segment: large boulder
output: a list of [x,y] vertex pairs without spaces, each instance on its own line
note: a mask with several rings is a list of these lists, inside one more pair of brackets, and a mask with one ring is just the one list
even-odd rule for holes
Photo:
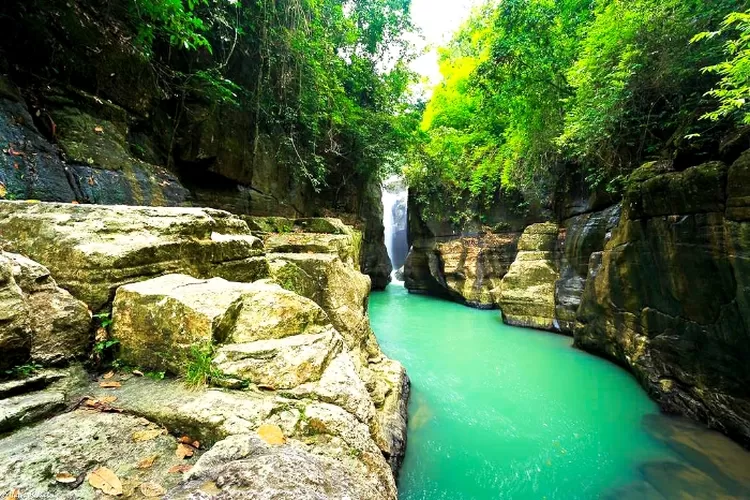
[[[184,275],[167,275],[161,277],[120,287],[113,303],[113,336],[120,341],[123,359],[140,366],[169,371],[176,374],[185,374],[190,364],[195,361],[196,350],[211,349],[215,344],[234,343],[234,347],[222,355],[228,366],[235,367],[229,372],[243,372],[235,365],[241,359],[252,359],[254,352],[268,363],[269,341],[318,332],[328,321],[327,316],[315,303],[275,285],[263,282],[251,283],[230,282],[220,278],[201,280]],[[266,367],[272,374],[278,364]],[[288,362],[295,362],[293,354],[288,353]],[[262,346],[258,341],[267,341]]]
[[229,213],[210,209],[186,208],[160,208],[16,202],[0,201],[0,242],[8,250],[24,254],[49,268],[59,284],[96,311],[108,303],[119,286],[168,273],[184,273],[199,277],[222,276],[239,281],[252,281],[268,274],[267,261],[258,258],[263,252],[262,242],[251,234],[245,222]]
[[0,369],[5,370],[15,365],[30,362],[47,365],[62,363],[84,355],[89,342],[91,315],[86,305],[58,286],[47,268],[18,254],[0,252],[0,349],[4,353],[0,360]]
[[551,330],[557,330],[555,307],[555,284],[559,276],[555,253],[558,236],[558,226],[553,223],[542,223],[529,226],[524,232],[518,243],[518,254],[496,293],[498,302],[502,311],[504,321],[512,325]]
[[278,339],[264,340],[239,344],[229,344],[218,348],[213,364],[220,373],[241,381],[278,389],[287,389],[296,387],[304,383],[318,381],[334,357],[343,347],[343,342],[339,334],[331,328],[320,333],[297,335]]

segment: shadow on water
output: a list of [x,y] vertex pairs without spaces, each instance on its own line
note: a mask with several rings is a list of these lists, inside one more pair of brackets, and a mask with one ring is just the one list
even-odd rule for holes
[[641,424],[648,434],[675,452],[675,459],[644,462],[638,467],[642,479],[610,493],[607,498],[647,498],[667,499],[678,498],[683,499],[730,498],[745,499],[750,498],[750,453],[723,435],[682,418],[659,415],[645,415]]

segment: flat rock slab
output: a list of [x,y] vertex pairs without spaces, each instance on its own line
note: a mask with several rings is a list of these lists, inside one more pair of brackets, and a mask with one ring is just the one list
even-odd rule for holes
[[364,481],[341,461],[311,453],[302,446],[289,445],[277,446],[270,445],[253,434],[233,436],[217,444],[199,460],[194,469],[189,472],[183,484],[169,492],[166,498],[170,500],[184,500],[202,498],[277,500],[318,500],[341,499],[378,500],[392,497],[393,492]]
[[[351,498],[369,498],[396,499],[396,490],[392,472],[383,454],[372,438],[370,428],[350,413],[335,405],[320,401],[282,396],[283,391],[235,391],[211,389],[190,390],[178,381],[154,381],[144,378],[134,378],[124,382],[120,388],[112,391],[102,389],[95,383],[84,392],[95,398],[114,395],[118,397],[116,405],[127,413],[143,417],[165,426],[177,435],[187,434],[210,446],[232,436],[242,434],[255,434],[262,425],[279,426],[289,446],[303,446],[308,452],[344,463],[347,470],[362,488],[383,492],[380,497],[356,496],[352,494]],[[248,498],[240,496],[227,498]]]
[[343,349],[343,342],[339,334],[332,327],[318,334],[302,335],[238,344],[231,344],[220,347],[213,361],[214,366],[221,372],[229,376],[251,383],[282,389],[292,388],[305,383],[319,380],[329,363]]
[[46,391],[16,396],[6,399],[0,400],[0,433],[10,431],[18,427],[31,424],[64,409],[65,405],[65,395],[59,392]]
[[48,267],[59,284],[89,305],[92,310],[98,310],[112,298],[117,287],[163,274],[182,273],[200,277],[223,276],[242,276],[241,281],[251,281],[267,270],[267,262],[256,258],[264,252],[262,242],[251,234],[246,223],[230,213],[212,209],[186,208],[104,206],[0,201],[0,237],[6,249],[22,254]]
[[[105,497],[102,492],[93,488],[85,478],[98,467],[107,467],[115,473],[122,483],[124,495],[134,499],[145,498],[139,487],[144,483],[154,483],[167,490],[182,480],[182,472],[168,472],[173,466],[191,466],[202,453],[197,449],[192,459],[179,458],[176,454],[178,444],[176,438],[166,433],[159,433],[160,428],[142,418],[115,413],[105,413],[81,409],[63,414],[11,434],[0,439],[0,493],[8,492],[16,488],[20,491],[19,499],[50,500],[85,500]],[[64,472],[81,479],[72,484],[63,484],[55,481],[55,475]],[[151,431],[152,439],[134,441],[133,434],[142,431]],[[156,456],[153,465],[139,469],[139,462]]]

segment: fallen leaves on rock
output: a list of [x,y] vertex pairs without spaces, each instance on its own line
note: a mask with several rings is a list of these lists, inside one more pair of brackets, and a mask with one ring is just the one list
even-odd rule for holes
[[166,431],[163,429],[146,429],[148,430],[136,431],[132,434],[132,438],[134,442],[141,442],[153,440],[161,435],[166,434]]
[[166,490],[160,485],[156,483],[152,482],[146,482],[140,484],[138,488],[143,496],[149,498],[160,497],[166,493]]
[[20,491],[18,488],[14,488],[5,498],[5,500],[19,500],[19,497]]
[[268,444],[273,445],[282,445],[286,443],[286,439],[281,428],[277,425],[269,424],[264,424],[258,428],[257,432],[260,438]]
[[138,370],[134,370],[133,369],[132,374],[136,376],[143,377],[144,375],[144,373],[142,371]]
[[89,396],[83,397],[83,405],[85,408],[94,410],[102,412],[108,412],[121,413],[123,410],[119,408],[112,407],[111,404],[118,399],[116,396],[107,396],[99,398],[94,398]]
[[177,447],[175,454],[178,458],[183,459],[189,458],[193,456],[196,450],[191,446],[186,444],[180,443]]
[[168,473],[184,473],[189,471],[192,469],[192,465],[175,465],[168,469]]
[[184,435],[178,439],[178,443],[186,444],[190,445],[195,448],[198,449],[200,448],[200,442],[197,440],[193,440],[191,437]]
[[55,475],[55,479],[58,483],[67,484],[75,483],[77,481],[77,477],[72,475],[68,472],[60,472]]
[[106,373],[105,373],[102,378],[106,380],[111,379],[114,375],[115,374],[114,371],[110,371]]
[[157,459],[159,455],[153,455],[146,457],[139,461],[137,465],[137,468],[142,469],[147,469],[151,468]]
[[119,382],[115,381],[107,381],[103,382],[100,382],[99,386],[102,388],[119,388],[123,385]]
[[123,487],[121,481],[111,469],[104,467],[99,467],[89,474],[88,479],[89,484],[94,488],[100,490],[107,495],[120,496],[123,492]]

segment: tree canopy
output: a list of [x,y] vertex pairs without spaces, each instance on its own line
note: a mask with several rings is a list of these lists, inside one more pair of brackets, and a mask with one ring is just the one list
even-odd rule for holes
[[678,158],[715,140],[723,126],[750,120],[747,105],[750,94],[750,14],[735,12],[739,3],[733,0],[506,0],[489,2],[478,8],[439,55],[443,81],[436,87],[424,113],[417,144],[412,148],[407,177],[424,202],[455,211],[460,199],[475,199],[473,216],[498,196],[517,190],[544,202],[551,197],[558,179],[576,170],[593,187],[617,193],[628,173],[648,159]]

